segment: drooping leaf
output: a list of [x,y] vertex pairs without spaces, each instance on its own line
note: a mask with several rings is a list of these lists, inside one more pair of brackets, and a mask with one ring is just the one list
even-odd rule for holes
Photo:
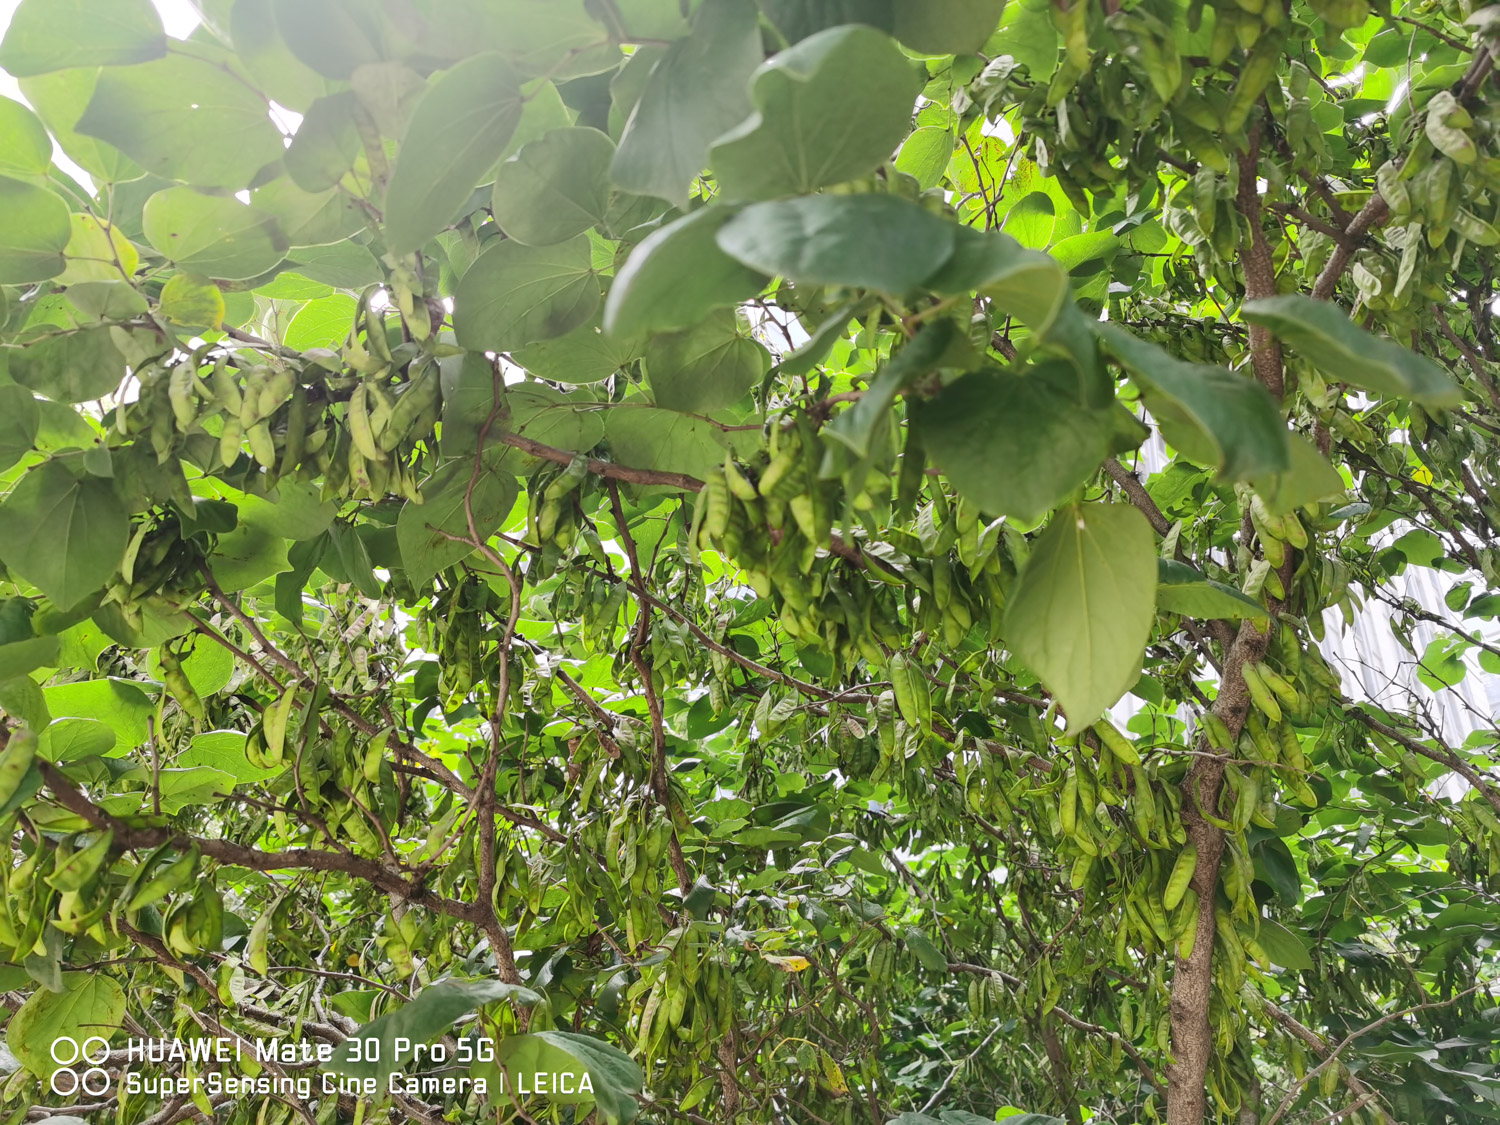
[[369,17],[369,10],[354,0],[271,0],[275,23],[288,48],[306,65],[327,78],[347,80],[358,66],[380,61],[379,30]]
[[694,14],[692,34],[672,44],[652,69],[645,88],[626,125],[610,168],[613,181],[625,191],[665,198],[680,207],[686,205],[691,181],[704,169],[710,143],[751,113],[748,80],[763,58],[756,8],[745,0],[705,0]]
[[1186,363],[1170,355],[1165,350],[1113,324],[1100,324],[1097,329],[1103,342],[1142,389],[1147,406],[1168,441],[1193,460],[1217,469],[1221,478],[1230,481],[1285,471],[1290,457],[1287,431],[1273,398],[1256,379],[1211,365]]
[[612,337],[627,338],[693,327],[715,308],[738,303],[758,293],[767,280],[764,274],[746,266],[721,250],[716,239],[717,233],[736,212],[728,208],[710,207],[692,213],[650,234],[631,253],[612,284],[604,310],[604,328]]
[[1024,249],[1008,235],[978,231],[968,227],[957,227],[952,255],[937,272],[925,279],[925,284],[935,292],[947,296],[978,293],[991,299],[1000,311],[1015,315],[1035,332],[1042,333],[1052,326],[1067,300],[1068,276],[1048,254]]
[[79,1043],[92,1036],[109,1037],[122,1023],[126,1006],[124,989],[108,975],[95,972],[70,972],[62,974],[63,992],[39,989],[15,1012],[7,1027],[6,1042],[12,1054],[31,1072],[44,1078],[50,1077],[60,1064],[54,1061],[52,1045],[65,1036]]
[[20,386],[6,385],[0,387],[0,472],[6,471],[33,448],[40,423],[40,414],[36,400],[29,390]]
[[1008,646],[1057,698],[1067,717],[1069,732],[1081,730],[1096,721],[1137,679],[1144,646],[1152,628],[1156,602],[1157,568],[1150,526],[1134,508],[1119,504],[1087,504],[1060,510],[1034,545],[1005,611],[1004,630]]
[[1354,324],[1337,305],[1295,293],[1246,302],[1241,311],[1246,320],[1266,327],[1321,370],[1328,379],[1342,381],[1377,394],[1405,398],[1433,407],[1452,407],[1463,400],[1459,385],[1435,362],[1390,339],[1369,332]]
[[[644,1076],[639,1066],[624,1052],[601,1040],[572,1032],[546,1031],[509,1037],[497,1049],[496,1063],[509,1075],[588,1073],[593,1093],[554,1093],[550,1099],[560,1104],[596,1103],[608,1125],[627,1125],[637,1117],[640,1108],[635,1096],[643,1089]],[[512,1077],[506,1084],[511,1088],[517,1087]]]
[[141,177],[144,170],[113,146],[93,137],[81,135],[74,129],[92,98],[101,71],[96,68],[81,68],[52,72],[19,81],[21,91],[66,154],[94,178],[107,183],[121,183]]
[[67,204],[56,195],[43,189],[6,176],[0,176],[0,284],[22,284],[45,280],[61,273],[65,267],[63,252],[72,234]]
[[354,1077],[372,1077],[383,1080],[404,1062],[396,1050],[396,1039],[404,1039],[413,1044],[424,1044],[448,1030],[457,1019],[486,1004],[507,1000],[526,1005],[540,1004],[542,998],[530,989],[496,980],[450,981],[427,986],[410,1002],[360,1028],[355,1035],[360,1044],[375,1040],[379,1045],[379,1051],[364,1051],[357,1060],[354,1046],[348,1042],[336,1049],[327,1067],[335,1072]]
[[83,402],[96,400],[117,390],[126,373],[125,359],[115,346],[109,328],[101,327],[43,337],[10,354],[10,372],[16,382],[56,402]]
[[725,450],[717,429],[708,422],[668,410],[642,405],[627,404],[610,411],[606,422],[606,436],[620,464],[686,474],[703,479],[723,462]]
[[923,930],[911,926],[905,932],[904,939],[907,946],[923,966],[930,971],[944,973],[948,972],[948,959],[942,951]]
[[461,345],[476,350],[509,351],[533,342],[560,337],[588,322],[600,304],[600,286],[593,269],[590,243],[586,236],[580,235],[566,242],[534,248],[507,239],[485,250],[464,275],[455,294],[455,331]]
[[1342,495],[1346,488],[1344,480],[1328,461],[1306,437],[1296,433],[1289,435],[1289,461],[1286,470],[1255,477],[1251,483],[1273,515],[1284,514],[1302,506]]
[[503,154],[520,121],[524,103],[520,76],[500,54],[480,54],[465,60],[437,76],[418,100],[400,147],[386,195],[385,224],[387,242],[393,254],[411,253],[447,226],[487,172]]
[[734,314],[725,310],[682,332],[659,334],[652,338],[645,351],[646,370],[657,405],[673,410],[704,414],[733,404],[758,383],[769,366],[769,355],[761,345],[741,330]]
[[1309,954],[1307,939],[1275,920],[1261,918],[1257,939],[1273,962],[1292,972],[1314,969],[1314,964]]
[[1108,413],[1084,408],[1067,391],[1073,373],[1053,361],[1023,375],[975,373],[961,378],[914,412],[913,420],[925,448],[961,494],[973,500],[984,512],[1013,516],[1030,524],[1096,473],[1108,450],[1111,425]]
[[923,191],[935,187],[941,180],[947,169],[954,147],[954,136],[949,128],[938,126],[924,126],[911,132],[902,145],[896,160],[896,168],[914,177]]
[[750,89],[756,112],[716,141],[708,156],[724,194],[731,200],[762,199],[806,192],[866,175],[888,159],[910,128],[913,101],[920,84],[910,64],[890,38],[869,26],[851,25],[822,31],[775,55],[755,72]]
[[166,52],[167,42],[160,18],[150,0],[24,0],[14,10],[0,50],[0,68],[18,79],[74,67],[123,66],[159,58]]
[[327,190],[338,184],[354,165],[361,148],[355,115],[357,100],[353,92],[345,90],[318,98],[308,109],[283,158],[288,176],[300,187],[311,192]]
[[932,276],[950,257],[959,227],[904,199],[885,194],[819,195],[750,205],[726,222],[716,235],[719,247],[748,267],[800,283],[862,287],[897,295],[907,294]]
[[282,136],[270,119],[266,102],[239,78],[208,60],[179,53],[136,66],[103,70],[86,109],[74,128],[78,133],[107,142],[156,175],[205,188],[245,188],[262,168],[283,156]]
[[100,588],[119,567],[127,539],[128,522],[109,484],[95,477],[77,478],[55,460],[42,465],[27,473],[0,505],[0,557],[10,569],[38,587],[59,606],[70,607]]
[[156,193],[147,201],[143,213],[144,234],[151,245],[181,268],[206,277],[235,280],[257,277],[276,267],[288,250],[287,240],[272,217],[232,197],[204,194],[187,187],[176,187]]
[[607,135],[591,128],[557,129],[526,145],[497,168],[491,208],[496,221],[509,237],[531,245],[545,245],[576,237],[603,220],[610,204],[609,167],[616,148]]
[[1158,609],[1197,619],[1241,619],[1248,618],[1264,621],[1268,615],[1266,608],[1233,587],[1208,578],[1192,567],[1174,560],[1158,559]]

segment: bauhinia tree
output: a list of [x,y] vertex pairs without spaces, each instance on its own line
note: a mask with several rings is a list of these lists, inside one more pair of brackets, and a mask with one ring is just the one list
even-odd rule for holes
[[[1319,644],[1379,604],[1431,692],[1500,669],[1500,402],[1494,249],[1500,242],[1500,119],[1492,80],[1500,10],[1449,0],[532,0],[197,0],[203,23],[185,41],[166,38],[150,0],[20,0],[0,53],[28,102],[0,102],[0,820],[9,849],[0,972],[15,1070],[2,1087],[7,1125],[56,1113],[124,1124],[380,1121],[973,1125],[1015,1108],[1072,1122],[1476,1123],[1500,1116],[1500,777],[1492,715],[1444,728],[1429,693],[1371,702]],[[295,1055],[247,1064],[277,1092],[130,1085],[128,1040],[324,1043],[333,1092]],[[59,1083],[58,1037],[105,1039],[106,1095]],[[1399,576],[1414,566],[1444,574],[1447,609],[1406,598]],[[155,1078],[229,1077],[229,1063],[167,1057]],[[582,1092],[505,1081],[540,1073],[587,1075]]]

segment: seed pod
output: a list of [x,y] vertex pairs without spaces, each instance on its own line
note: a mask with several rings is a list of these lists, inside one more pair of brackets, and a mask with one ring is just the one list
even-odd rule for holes
[[1198,851],[1194,843],[1188,842],[1177,857],[1163,893],[1162,904],[1166,910],[1174,910],[1182,900],[1189,887],[1197,866]]

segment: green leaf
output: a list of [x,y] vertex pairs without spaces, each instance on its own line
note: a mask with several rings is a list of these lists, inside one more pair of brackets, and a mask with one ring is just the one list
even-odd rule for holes
[[567,395],[545,384],[529,382],[509,387],[506,395],[510,426],[514,431],[543,444],[570,451],[585,451],[597,444],[604,436],[604,415],[594,398],[578,394]]
[[14,11],[0,49],[0,68],[17,79],[74,67],[121,66],[159,58],[166,53],[167,41],[158,12],[149,0],[23,0]]
[[367,15],[368,8],[350,0],[271,0],[274,20],[282,38],[299,60],[318,73],[332,79],[348,79],[357,67],[380,60],[379,32]]
[[4,176],[0,176],[0,284],[23,284],[45,280],[63,272],[66,264],[62,253],[72,235],[68,207],[60,197],[44,189]]
[[627,339],[622,341],[603,331],[597,317],[562,337],[529,345],[512,353],[513,361],[538,378],[573,384],[591,383],[606,379],[640,355],[639,342]]
[[176,759],[177,766],[186,767],[206,767],[229,776],[241,783],[263,780],[275,775],[280,769],[255,767],[245,756],[246,734],[230,730],[215,730],[194,736],[186,749]]
[[582,235],[565,242],[545,247],[529,247],[508,239],[486,249],[462,277],[455,294],[454,326],[457,339],[464,347],[479,351],[509,351],[537,341],[563,336],[587,322],[600,305],[600,286],[593,269],[591,243]]
[[346,90],[319,98],[311,104],[284,156],[284,164],[288,175],[303,191],[316,192],[334,188],[354,165],[360,151],[360,143],[355,114],[358,103],[354,92]]
[[358,290],[384,279],[381,267],[369,249],[350,240],[329,245],[301,247],[294,250],[286,266],[311,280],[342,289]]
[[[397,537],[402,562],[413,584],[421,586],[436,573],[471,554],[475,548],[463,542],[455,542],[441,533],[469,536],[469,529],[465,498],[475,468],[471,458],[460,458],[448,463],[421,485],[424,501],[421,506],[409,501],[402,507],[397,523]],[[499,527],[511,510],[519,491],[512,474],[486,466],[478,474],[469,505],[474,518],[475,528],[482,542]]]
[[681,473],[704,479],[722,464],[726,448],[717,429],[708,422],[668,410],[640,405],[624,404],[609,411],[606,423],[606,436],[618,462],[633,467]]
[[944,954],[922,930],[912,927],[905,931],[904,938],[906,945],[928,971],[946,973],[948,969],[948,960]]
[[283,138],[269,117],[266,101],[227,69],[203,59],[180,54],[136,66],[102,71],[87,108],[75,127],[79,133],[106,141],[156,175],[206,188],[240,189],[248,185],[263,167],[280,159],[284,151]]
[[916,289],[948,260],[960,227],[905,199],[886,194],[822,195],[750,205],[725,223],[716,236],[722,250],[751,268],[799,283],[861,287],[899,296]]
[[1268,616],[1266,608],[1235,588],[1208,578],[1189,565],[1174,560],[1158,559],[1157,609],[1197,619],[1251,619],[1264,622]]
[[913,131],[902,145],[896,160],[896,168],[914,177],[923,191],[935,187],[942,179],[947,169],[954,147],[954,136],[949,128],[937,126],[923,126]]
[[1259,922],[1258,942],[1273,962],[1290,971],[1310,970],[1315,967],[1308,951],[1308,941],[1304,936],[1273,920],[1262,917]]
[[1006,212],[1002,230],[1024,247],[1041,250],[1049,246],[1055,223],[1055,205],[1051,196],[1041,191],[1033,191],[1023,197]]
[[1074,377],[1071,368],[1054,360],[1024,375],[978,373],[965,376],[913,411],[913,420],[925,449],[961,494],[973,500],[984,512],[1011,516],[1028,523],[1034,522],[1095,473],[1107,454],[1112,425],[1108,412],[1084,409],[1067,390]]
[[52,141],[42,123],[28,107],[13,99],[0,97],[0,174],[28,176],[44,175],[51,166],[53,150]]
[[0,645],[0,681],[24,675],[40,667],[52,667],[56,665],[60,644],[56,636],[46,636],[27,639]]
[[922,325],[913,339],[894,353],[888,363],[883,366],[855,405],[837,415],[824,430],[825,435],[841,442],[861,458],[869,456],[872,436],[889,424],[889,409],[899,393],[918,380],[943,367],[952,367],[971,358],[972,352],[953,321],[948,318],[937,318]]
[[153,194],[143,210],[143,226],[146,239],[157,250],[181,268],[208,277],[230,280],[255,278],[273,269],[282,259],[289,246],[274,218],[230,196],[207,195],[187,187],[175,187]]
[[99,720],[73,717],[56,719],[39,736],[38,755],[52,762],[74,761],[108,754],[115,746],[118,740],[116,733]]
[[236,56],[259,88],[279,104],[299,113],[306,113],[315,100],[328,92],[330,82],[295,56],[282,36],[275,17],[274,0],[235,0],[228,14],[228,35],[226,41],[233,44]]
[[96,400],[117,390],[126,373],[125,359],[114,345],[109,328],[101,327],[42,338],[10,354],[10,372],[16,382],[57,402],[82,402]]
[[340,348],[348,335],[357,307],[357,300],[348,294],[335,293],[328,296],[307,301],[293,317],[287,327],[284,338],[286,346],[302,350],[313,348]]
[[1060,510],[1034,545],[1004,614],[1004,634],[1010,649],[1057,698],[1067,717],[1067,730],[1073,733],[1092,724],[1135,683],[1154,620],[1157,583],[1156,557],[1150,526],[1133,507],[1115,504],[1087,504]]
[[509,62],[498,54],[488,53],[466,59],[437,76],[418,100],[399,150],[386,195],[384,218],[387,242],[392,254],[406,254],[416,250],[447,226],[505,150],[520,121],[523,108],[521,79]]
[[1299,434],[1289,434],[1289,467],[1284,471],[1253,479],[1251,483],[1273,516],[1287,513],[1305,505],[1343,495],[1346,490],[1345,482],[1338,472],[1307,438]]
[[996,28],[1005,9],[1005,0],[922,0],[922,3],[895,3],[894,33],[900,40],[915,51],[930,55],[971,54],[979,52]]
[[46,1079],[60,1064],[53,1061],[51,1047],[58,1038],[68,1037],[80,1043],[91,1036],[109,1037],[121,1026],[125,1011],[125,994],[120,985],[109,976],[98,972],[71,972],[62,974],[63,992],[38,989],[9,1020],[5,1040],[11,1052],[28,1070]]
[[225,315],[225,304],[223,294],[213,283],[199,279],[188,273],[179,273],[171,277],[162,288],[158,301],[158,312],[166,320],[177,325],[216,330],[220,327]]
[[93,95],[101,71],[94,67],[55,72],[19,81],[21,91],[67,155],[92,176],[108,183],[121,183],[142,177],[144,170],[113,146],[91,137],[79,135],[75,129]]
[[681,207],[686,206],[692,181],[703,170],[710,144],[720,135],[743,120],[752,110],[748,88],[750,76],[763,59],[756,7],[744,0],[705,0],[694,15],[692,34],[672,44],[656,63],[622,133],[609,173],[617,186],[632,193],[662,197]]
[[33,448],[40,424],[40,412],[34,396],[26,389],[13,385],[0,385],[0,472],[10,469],[16,462]]
[[[372,1039],[379,1043],[379,1051],[363,1051],[361,1061],[353,1059],[355,1052],[350,1040],[336,1049],[326,1067],[334,1072],[354,1077],[373,1077],[381,1081],[410,1061],[397,1055],[396,1040],[400,1038],[415,1044],[424,1044],[448,1030],[456,1020],[483,1005],[509,999],[528,1006],[541,1003],[542,997],[527,988],[494,980],[452,981],[427,986],[411,1002],[361,1027],[355,1034],[354,1043],[365,1043]],[[372,1055],[377,1061],[362,1061]]]
[[1431,407],[1453,407],[1463,401],[1462,389],[1438,364],[1388,338],[1370,333],[1354,324],[1339,306],[1296,293],[1246,302],[1241,311],[1245,320],[1266,327],[1321,370],[1327,378],[1345,382],[1381,395],[1407,398]]
[[654,336],[647,346],[645,356],[646,370],[656,404],[671,410],[705,414],[733,404],[759,383],[771,363],[767,350],[741,330],[735,313],[725,310],[684,331]]
[[952,254],[937,272],[924,280],[928,288],[943,296],[960,296],[974,292],[991,299],[998,311],[1018,316],[1033,332],[1041,334],[1053,325],[1068,298],[1068,277],[1057,261],[1047,254],[1025,249],[1008,235],[981,231],[957,226]]
[[610,204],[609,166],[616,148],[607,135],[589,127],[556,129],[527,144],[497,168],[491,208],[496,221],[509,237],[531,245],[544,245],[564,241],[590,229],[603,220]]
[[[497,1046],[496,1064],[507,1073],[506,1089],[517,1089],[517,1078],[542,1073],[557,1074],[587,1072],[593,1092],[567,1094],[559,1091],[548,1095],[550,1101],[559,1104],[595,1103],[609,1125],[625,1125],[639,1114],[639,1105],[635,1097],[643,1088],[644,1076],[640,1068],[628,1055],[609,1044],[592,1037],[570,1032],[544,1031],[527,1035],[509,1036]],[[583,1085],[579,1074],[576,1084]]]
[[1161,348],[1113,324],[1101,323],[1095,328],[1108,351],[1113,354],[1141,388],[1147,406],[1167,441],[1194,461],[1217,469],[1221,479],[1232,481],[1286,470],[1290,462],[1288,433],[1274,399],[1256,379],[1215,366],[1182,362]]
[[604,328],[612,337],[629,338],[693,327],[716,308],[739,303],[761,291],[767,281],[765,275],[740,263],[718,247],[717,233],[736,212],[724,207],[704,207],[655,231],[635,247],[617,274],[605,303]]
[[910,63],[888,36],[866,25],[849,25],[820,32],[779,53],[758,68],[752,80],[751,97],[757,112],[715,141],[708,157],[725,196],[731,200],[768,198],[811,191],[866,175],[888,159],[910,130],[913,103],[921,83]]
[[78,480],[61,464],[52,460],[27,473],[0,505],[0,559],[13,571],[32,583],[62,608],[69,608],[100,588],[118,570],[128,537],[128,520],[108,483],[93,477]]

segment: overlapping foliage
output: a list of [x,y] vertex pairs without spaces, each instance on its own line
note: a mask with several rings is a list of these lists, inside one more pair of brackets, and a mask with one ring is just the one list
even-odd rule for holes
[[[22,0],[0,52],[31,106],[0,101],[0,709],[0,815],[12,851],[0,936],[14,1073],[3,1089],[11,1121],[40,1116],[55,1034],[305,1036],[338,1046],[335,1070],[371,1074],[353,1042],[505,1035],[500,1064],[590,1072],[594,1101],[407,1094],[247,1100],[113,1095],[64,1112],[163,1125],[200,1112],[244,1122],[381,1118],[967,1124],[1016,1106],[1073,1120],[1480,1122],[1500,1111],[1500,1013],[1494,995],[1500,827],[1493,718],[1454,746],[1419,699],[1398,713],[1352,699],[1318,643],[1369,601],[1391,602],[1406,647],[1419,620],[1441,631],[1414,659],[1435,691],[1495,662],[1498,389],[1493,324],[1500,120],[1491,104],[1494,12],[1453,2],[1012,0],[203,0],[193,36],[168,40],[148,0]],[[1454,575],[1445,618],[1394,593],[1393,576],[1420,564]],[[1167,442],[1164,469],[1130,470],[1151,424]],[[1104,715],[1128,691],[1143,705],[1119,730]],[[53,141],[94,181],[85,187],[53,164]]]

